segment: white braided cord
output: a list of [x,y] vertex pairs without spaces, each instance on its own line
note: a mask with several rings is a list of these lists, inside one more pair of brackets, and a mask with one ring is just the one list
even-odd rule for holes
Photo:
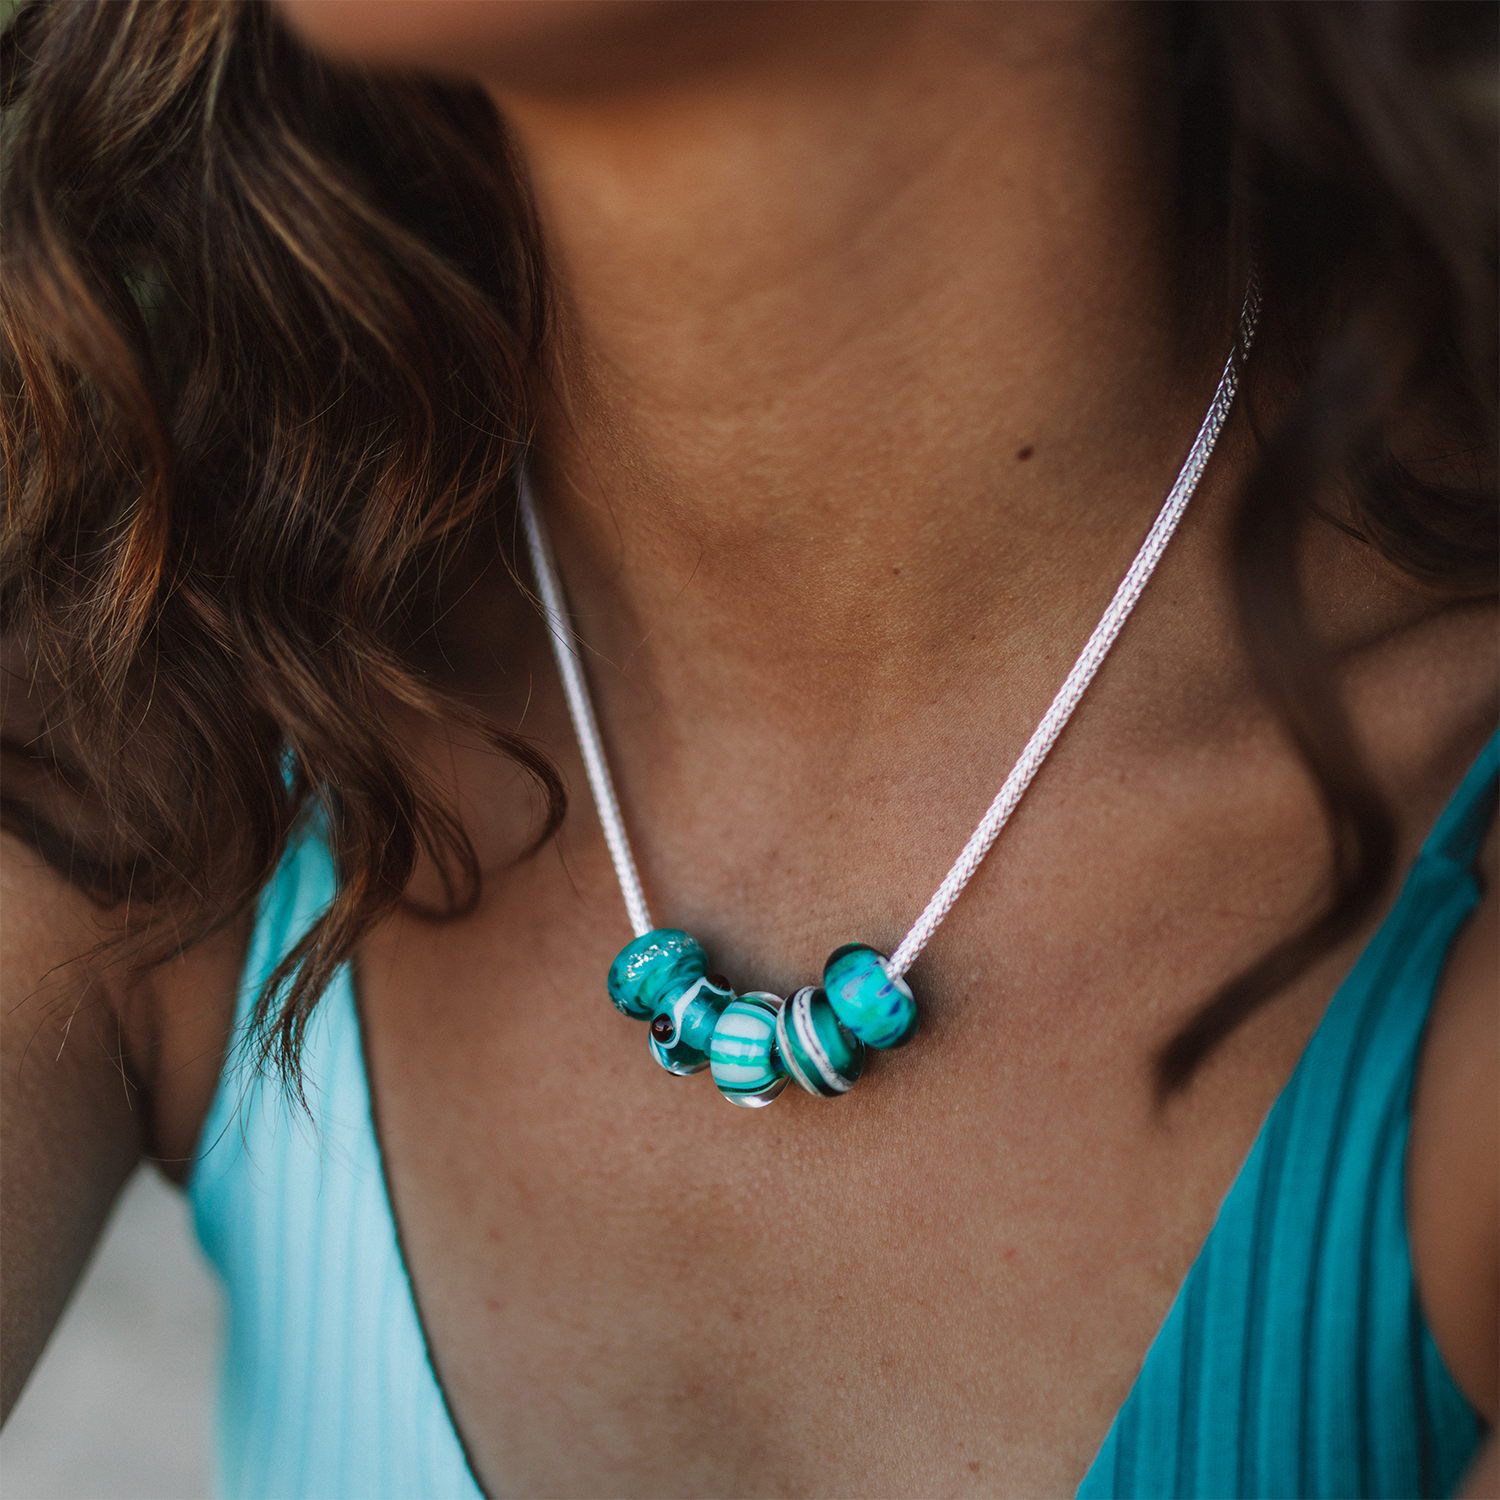
[[622,817],[588,690],[578,658],[548,534],[537,509],[525,466],[520,473],[519,502],[534,574],[549,631],[550,639],[591,790],[629,918],[637,938],[654,929]]
[[1215,394],[1185,462],[1127,573],[1079,656],[988,809],[927,906],[891,956],[887,970],[894,976],[904,975],[932,937],[987,854],[1061,734],[1131,613],[1172,537],[1203,474],[1233,402],[1238,385],[1237,364],[1250,347],[1260,307],[1258,285],[1252,280],[1242,310],[1238,346],[1226,361]]
[[[1260,308],[1259,287],[1252,278],[1241,314],[1238,344],[1226,362],[1211,403],[1185,461],[1154,522],[1098,624],[976,829],[919,917],[885,965],[893,977],[903,976],[925,947],[979,867],[1063,731],[1144,590],[1201,479],[1233,403],[1238,385],[1237,367],[1251,347]],[[654,929],[608,767],[585,679],[578,659],[549,540],[523,466],[520,481],[520,509],[553,650],[599,817],[635,936]]]

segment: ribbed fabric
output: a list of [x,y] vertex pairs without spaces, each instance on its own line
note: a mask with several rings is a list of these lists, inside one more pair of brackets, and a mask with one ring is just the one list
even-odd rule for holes
[[1100,1497],[1404,1497],[1446,1495],[1457,1485],[1477,1446],[1477,1417],[1444,1368],[1418,1306],[1406,1231],[1404,1181],[1410,1102],[1421,1037],[1448,947],[1480,895],[1471,868],[1493,804],[1500,740],[1492,739],[1446,809],[1407,878],[1397,903],[1338,992],[1271,1111],[1078,1494],[1084,1500]]
[[[188,1187],[199,1237],[228,1290],[228,1326],[218,1416],[217,1493],[235,1500],[476,1500],[480,1497],[432,1367],[398,1242],[373,1124],[353,987],[346,968],[320,1003],[307,1034],[303,1071],[312,1119],[288,1099],[275,1078],[259,1079],[242,1058],[225,1070]],[[295,843],[262,899],[239,1001],[243,1022],[263,981],[333,897],[336,873],[325,843],[311,832]]]
[[[1477,1445],[1477,1419],[1445,1370],[1416,1303],[1405,1225],[1403,1181],[1410,1094],[1421,1033],[1448,944],[1479,895],[1469,868],[1492,805],[1500,742],[1492,740],[1440,819],[1390,915],[1337,995],[1259,1136],[1079,1492],[1079,1496],[1441,1496],[1454,1488]],[[226,1067],[189,1184],[200,1239],[228,1289],[229,1321],[219,1415],[218,1492],[240,1500],[474,1500],[480,1495],[434,1373],[400,1250],[374,1128],[353,989],[346,969],[321,1003],[309,1030],[303,1062],[312,1121],[239,1058]],[[262,899],[240,996],[241,1025],[264,978],[333,896],[336,875],[325,845],[313,830],[296,840]]]

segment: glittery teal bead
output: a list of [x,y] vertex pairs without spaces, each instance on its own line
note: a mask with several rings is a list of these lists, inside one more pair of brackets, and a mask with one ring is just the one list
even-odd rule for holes
[[918,1028],[918,1011],[911,991],[902,978],[890,977],[887,959],[865,944],[847,944],[835,950],[824,967],[824,989],[839,1021],[868,1046],[879,1048],[895,1048],[909,1041]]
[[708,1053],[714,1082],[730,1102],[751,1108],[764,1106],[776,1098],[786,1085],[787,1076],[782,1068],[776,1046],[776,1022],[781,998],[765,992],[751,992],[730,1002],[719,1017],[709,1044]]
[[799,988],[782,1007],[777,1018],[776,1036],[779,1054],[790,1076],[805,1090],[820,1097],[836,1097],[848,1091],[862,1074],[865,1056],[864,1044],[839,1021],[823,989],[808,987]]
[[708,1048],[716,1025],[724,1008],[735,998],[731,989],[717,987],[709,978],[704,977],[670,991],[658,1001],[649,1027],[649,1046],[652,1055],[659,1064],[674,1074],[685,1075],[696,1073],[709,1066]]
[[704,975],[707,968],[706,954],[697,940],[685,932],[674,929],[656,929],[634,939],[621,950],[610,966],[607,983],[609,998],[623,1014],[643,1020],[651,1016],[659,999],[675,988],[683,988]]

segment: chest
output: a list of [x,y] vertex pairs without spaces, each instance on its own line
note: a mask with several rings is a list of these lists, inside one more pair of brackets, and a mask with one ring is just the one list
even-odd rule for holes
[[[438,930],[407,923],[371,943],[359,975],[370,1071],[392,1196],[435,1365],[479,1474],[493,1493],[1052,1493],[1072,1490],[1088,1466],[1264,1114],[1328,995],[1324,980],[1241,1041],[1216,1067],[1214,1096],[1156,1116],[1148,1088],[1150,1058],[1214,973],[1184,975],[1181,944],[1121,945],[1118,926],[1147,920],[1127,897],[1110,913],[1081,889],[1060,911],[1057,891],[990,892],[952,920],[947,961],[929,964],[922,1034],[903,1052],[880,1055],[848,1097],[824,1102],[789,1088],[770,1110],[733,1109],[704,1078],[672,1079],[648,1058],[642,1029],[607,1006],[601,979],[621,936],[608,885],[582,867],[555,877],[535,868],[521,874],[526,900],[498,891],[487,919]],[[1042,924],[999,922],[998,909],[1024,914],[1034,899],[1065,920]]]

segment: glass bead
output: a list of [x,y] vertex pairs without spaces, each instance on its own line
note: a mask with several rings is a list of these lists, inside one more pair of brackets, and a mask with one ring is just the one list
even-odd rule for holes
[[708,1055],[714,1081],[726,1099],[740,1106],[758,1108],[771,1103],[784,1088],[788,1080],[776,1047],[776,1024],[781,998],[765,992],[752,992],[731,1001],[720,1015],[709,1044]]
[[678,929],[655,929],[629,942],[619,953],[610,966],[607,982],[609,998],[623,1014],[640,1020],[651,1017],[660,999],[672,989],[684,988],[705,974],[708,959],[698,940]]
[[776,1033],[779,1053],[789,1074],[805,1091],[820,1097],[836,1097],[848,1091],[862,1074],[865,1058],[864,1044],[840,1022],[823,989],[806,986],[793,993],[778,1013]]
[[708,1047],[721,1013],[734,998],[733,990],[715,983],[720,976],[698,978],[682,988],[674,988],[658,1001],[649,1026],[649,1048],[654,1059],[669,1072],[683,1076],[697,1073],[709,1066]]
[[919,1019],[913,994],[904,979],[890,976],[888,959],[866,944],[847,944],[835,950],[825,965],[823,988],[840,1022],[868,1046],[885,1049],[904,1045],[917,1031]]

